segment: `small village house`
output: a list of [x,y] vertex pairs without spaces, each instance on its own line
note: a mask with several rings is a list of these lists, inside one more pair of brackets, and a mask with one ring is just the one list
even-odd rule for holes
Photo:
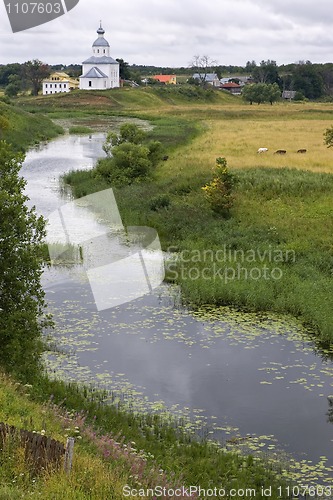
[[156,75],[152,76],[152,80],[153,79],[167,85],[171,84],[175,84],[177,83],[177,79],[176,75]]
[[242,91],[242,86],[234,82],[229,82],[227,83],[221,84],[220,88],[229,92],[234,95],[240,95]]
[[220,81],[216,73],[206,73],[208,74],[200,73],[195,73],[192,78],[197,80],[201,83],[206,83],[213,86],[214,87],[220,87]]
[[291,100],[295,98],[296,92],[297,91],[285,90],[282,93],[282,98],[284,99]]

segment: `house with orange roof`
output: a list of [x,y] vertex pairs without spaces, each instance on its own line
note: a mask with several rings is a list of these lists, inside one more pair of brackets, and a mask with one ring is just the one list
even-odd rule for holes
[[175,84],[177,83],[176,79],[176,75],[156,75],[152,76],[152,79],[159,81],[160,83],[167,84]]

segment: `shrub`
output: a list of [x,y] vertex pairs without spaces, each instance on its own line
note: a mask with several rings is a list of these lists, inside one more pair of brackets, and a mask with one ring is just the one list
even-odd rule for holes
[[214,168],[215,174],[213,180],[202,188],[206,198],[210,204],[213,211],[222,215],[227,216],[233,204],[234,198],[232,191],[236,181],[235,176],[229,172],[226,159],[222,157],[216,158],[216,164]]
[[149,156],[150,151],[147,147],[131,143],[124,143],[113,147],[113,157],[99,161],[96,168],[96,173],[107,179],[108,183],[118,186],[129,184],[136,180],[143,179],[148,175],[152,165]]
[[324,134],[324,142],[327,146],[328,148],[333,147],[333,126],[329,127],[331,128],[327,128]]
[[294,99],[296,101],[302,101],[306,100],[305,96],[304,95],[301,91],[296,91]]
[[108,156],[111,156],[113,153],[113,147],[118,146],[124,143],[130,143],[138,145],[142,143],[146,135],[146,133],[136,125],[131,123],[126,123],[121,126],[119,135],[113,132],[109,133],[103,146],[103,149]]
[[146,145],[142,144],[143,140],[147,138],[147,134],[136,125],[129,123],[121,126],[119,135],[112,132],[108,134],[107,138],[103,146],[108,158],[100,160],[96,168],[97,175],[100,175],[110,183],[116,186],[122,186],[146,178],[149,174],[152,167],[156,166],[161,159],[163,154],[162,144],[158,141],[154,140],[150,141]]
[[160,209],[164,209],[169,207],[170,205],[170,199],[168,195],[166,195],[162,194],[164,195],[159,195],[152,198],[149,206],[152,211],[157,211]]
[[163,147],[161,143],[161,142],[155,140],[148,142],[147,146],[149,150],[149,152],[148,156],[151,163],[154,168],[162,158],[163,154]]

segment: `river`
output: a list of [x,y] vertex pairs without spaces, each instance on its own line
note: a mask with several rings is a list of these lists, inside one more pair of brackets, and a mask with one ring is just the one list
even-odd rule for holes
[[[187,415],[205,432],[231,446],[231,441],[253,453],[261,449],[287,461],[297,472],[299,481],[305,484],[328,484],[333,476],[333,426],[329,420],[330,396],[333,402],[333,367],[331,353],[317,350],[310,337],[296,320],[272,316],[244,314],[228,308],[202,308],[197,311],[189,311],[180,305],[179,289],[162,284],[151,293],[122,305],[98,312],[85,270],[80,263],[72,266],[56,266],[46,269],[43,275],[43,283],[50,312],[54,315],[56,327],[52,335],[58,351],[48,355],[45,360],[50,371],[65,379],[73,379],[119,391],[123,398],[131,401],[131,405],[143,410],[160,411],[168,409],[176,415]],[[61,188],[60,175],[74,169],[90,169],[103,154],[102,145],[105,136],[100,132],[89,136],[66,135],[28,152],[22,172],[27,181],[26,192],[37,211],[47,217],[58,208],[69,202],[71,198]],[[88,233],[106,222],[86,206],[77,205],[74,216],[78,226]],[[111,238],[103,244],[110,244],[109,251],[118,251],[122,244],[120,240]]]

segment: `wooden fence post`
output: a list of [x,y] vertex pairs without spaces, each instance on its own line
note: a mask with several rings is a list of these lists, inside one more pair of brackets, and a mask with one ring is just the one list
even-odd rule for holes
[[64,468],[67,473],[69,474],[72,468],[73,459],[74,451],[74,443],[75,441],[73,437],[69,437],[67,440],[65,454]]

